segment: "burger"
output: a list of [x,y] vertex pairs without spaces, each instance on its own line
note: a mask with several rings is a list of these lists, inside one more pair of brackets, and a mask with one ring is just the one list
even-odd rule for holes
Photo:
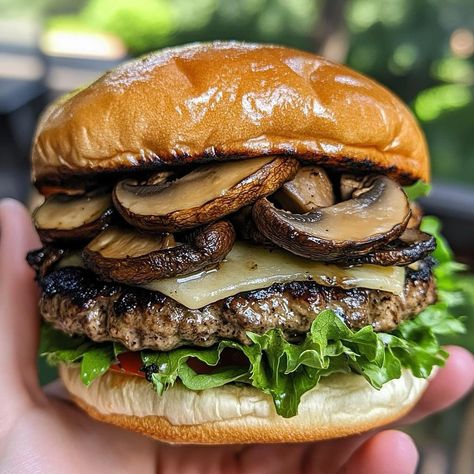
[[218,41],[167,49],[126,63],[91,84],[56,101],[42,114],[34,140],[32,154],[33,181],[45,199],[32,216],[44,247],[27,255],[41,289],[39,311],[43,321],[41,351],[58,369],[72,400],[92,417],[168,442],[209,444],[295,442],[328,439],[363,432],[391,422],[408,412],[421,396],[435,367],[443,364],[447,354],[438,346],[437,335],[463,330],[461,324],[449,314],[449,291],[453,289],[451,255],[433,218],[424,218],[416,199],[429,188],[429,158],[424,136],[407,107],[387,89],[359,73],[313,54],[277,46]]

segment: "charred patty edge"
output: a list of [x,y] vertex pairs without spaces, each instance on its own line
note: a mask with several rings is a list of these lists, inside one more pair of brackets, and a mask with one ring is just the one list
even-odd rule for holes
[[348,289],[321,286],[311,281],[275,284],[270,287],[234,295],[196,310],[191,310],[161,293],[114,283],[101,281],[94,273],[79,267],[67,267],[55,270],[45,276],[37,275],[41,288],[40,315],[56,328],[68,334],[84,335],[97,342],[111,341],[120,343],[130,350],[169,350],[185,345],[208,347],[224,339],[233,339],[245,344],[251,343],[246,332],[263,333],[271,329],[280,328],[288,340],[298,340],[308,331],[313,320],[323,309],[332,309],[350,328],[355,329],[370,325],[377,331],[392,332],[403,320],[412,318],[436,300],[436,291],[432,269],[434,262],[430,257],[421,262],[417,270],[407,268],[404,294],[399,296],[383,291],[358,288]]

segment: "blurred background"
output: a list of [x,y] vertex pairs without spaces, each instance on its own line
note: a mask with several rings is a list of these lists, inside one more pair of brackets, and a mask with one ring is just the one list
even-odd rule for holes
[[[91,81],[104,71],[126,59],[155,49],[187,42],[226,39],[279,43],[319,53],[372,76],[396,92],[411,108],[424,129],[431,149],[434,185],[432,195],[424,201],[425,210],[442,218],[445,232],[459,259],[472,267],[474,263],[474,107],[474,0],[87,0],[0,0],[0,197],[14,197],[27,202],[32,194],[29,179],[29,149],[39,113],[54,97]],[[416,438],[421,450],[420,473],[474,473],[474,400],[473,396],[456,407],[409,430]],[[467,303],[458,310],[468,316],[468,333],[454,342],[474,349],[474,278],[467,274],[460,279],[467,296]],[[42,368],[43,381],[53,376]]]

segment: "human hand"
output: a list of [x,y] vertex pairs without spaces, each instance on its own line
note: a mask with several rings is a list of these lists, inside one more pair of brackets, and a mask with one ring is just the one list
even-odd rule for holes
[[[225,447],[168,446],[130,432],[92,420],[70,402],[58,382],[43,389],[39,385],[36,365],[39,331],[39,319],[37,311],[37,290],[33,281],[33,273],[24,260],[27,251],[41,246],[27,211],[16,202],[9,200],[0,203],[0,345],[2,353],[0,360],[1,383],[0,388],[0,473],[64,473],[153,472],[174,474],[199,473],[286,473],[290,472],[327,473],[337,472],[352,473],[414,473],[418,457],[415,445],[409,436],[399,431],[389,430],[325,442],[289,445],[232,446]],[[450,405],[467,393],[472,387],[474,376],[474,356],[460,347],[450,347],[449,351],[451,355],[445,367],[440,369],[417,406],[404,421],[413,422]]]

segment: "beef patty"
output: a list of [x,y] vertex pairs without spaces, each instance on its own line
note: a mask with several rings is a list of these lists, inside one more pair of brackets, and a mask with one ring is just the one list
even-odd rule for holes
[[261,333],[273,328],[280,328],[288,340],[297,340],[307,331],[317,314],[325,309],[332,309],[345,321],[348,326],[355,329],[370,325],[377,331],[392,331],[403,320],[414,316],[437,299],[432,271],[432,261],[428,258],[422,262],[418,271],[407,269],[404,294],[399,296],[383,291],[358,288],[348,289],[321,286],[313,282],[296,282],[285,284],[277,284],[265,289],[238,294],[197,309],[189,309],[168,297],[156,292],[101,281],[90,271],[76,267],[61,268],[39,277],[42,290],[40,309],[42,317],[64,333],[85,335],[95,341],[115,341],[134,351],[143,349],[170,350],[181,345],[210,346],[225,338],[250,343],[246,331]]

